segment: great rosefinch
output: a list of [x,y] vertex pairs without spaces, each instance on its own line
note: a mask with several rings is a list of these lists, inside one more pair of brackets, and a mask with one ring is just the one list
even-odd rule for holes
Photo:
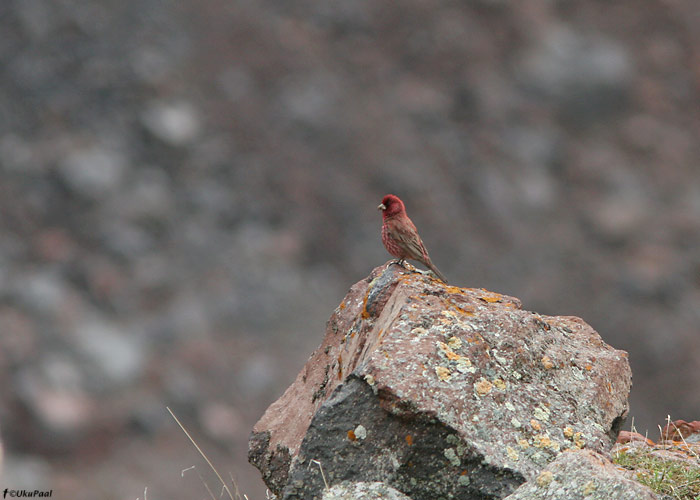
[[396,262],[402,266],[405,259],[411,259],[421,262],[431,270],[446,284],[447,280],[432,262],[415,226],[407,214],[403,202],[395,195],[389,194],[384,196],[378,209],[382,211],[383,218],[382,233],[382,242],[389,253],[400,260]]

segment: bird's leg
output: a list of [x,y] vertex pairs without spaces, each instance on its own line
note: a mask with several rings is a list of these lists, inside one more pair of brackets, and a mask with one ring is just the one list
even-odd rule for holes
[[403,259],[398,259],[396,262],[396,264],[402,267],[406,267],[404,265],[405,259],[401,258]]

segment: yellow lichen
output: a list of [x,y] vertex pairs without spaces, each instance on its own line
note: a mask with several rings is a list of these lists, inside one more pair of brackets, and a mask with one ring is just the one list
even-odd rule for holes
[[498,378],[496,379],[495,379],[493,383],[496,388],[500,390],[505,390],[506,388],[506,384],[502,379]]
[[482,377],[474,386],[477,393],[482,396],[489,394],[493,388],[493,384],[489,381]]
[[540,434],[533,437],[533,445],[538,448],[552,447],[551,446],[552,442],[550,438],[545,434]]
[[550,471],[542,471],[539,475],[536,480],[537,485],[544,488],[548,486],[553,480],[553,473]]
[[551,370],[554,366],[554,364],[549,356],[545,355],[541,358],[541,363],[546,370]]
[[493,303],[500,302],[503,300],[503,296],[500,294],[495,293],[491,292],[487,292],[487,293],[479,297],[480,299],[486,301],[484,302]]
[[571,439],[573,437],[574,433],[573,429],[570,427],[565,427],[563,430],[563,435],[567,438]]
[[518,461],[519,459],[519,455],[517,451],[508,445],[506,449],[508,457],[508,458],[513,461]]
[[443,366],[435,366],[435,371],[439,379],[446,382],[450,380],[451,378],[451,373],[449,369]]
[[447,343],[452,349],[458,349],[462,347],[462,341],[459,337],[451,336]]
[[537,420],[533,419],[531,419],[530,422],[531,427],[535,430],[537,431],[541,430],[541,425]]
[[449,360],[454,361],[458,360],[461,358],[458,354],[454,353],[450,347],[446,344],[444,342],[438,341],[437,344],[438,346],[444,353]]
[[527,440],[523,438],[518,441],[518,445],[524,450],[529,448],[529,444]]

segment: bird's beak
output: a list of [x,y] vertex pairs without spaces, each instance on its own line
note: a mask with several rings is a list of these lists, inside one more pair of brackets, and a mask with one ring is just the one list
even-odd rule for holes
[[382,203],[383,204],[379,204],[377,208],[379,210],[386,210],[386,206]]

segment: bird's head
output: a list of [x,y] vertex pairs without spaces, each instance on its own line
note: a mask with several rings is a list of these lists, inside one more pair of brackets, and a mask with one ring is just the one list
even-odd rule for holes
[[377,208],[382,211],[383,217],[385,219],[401,213],[405,213],[405,207],[402,201],[396,196],[392,194],[388,194],[383,197],[381,204]]

